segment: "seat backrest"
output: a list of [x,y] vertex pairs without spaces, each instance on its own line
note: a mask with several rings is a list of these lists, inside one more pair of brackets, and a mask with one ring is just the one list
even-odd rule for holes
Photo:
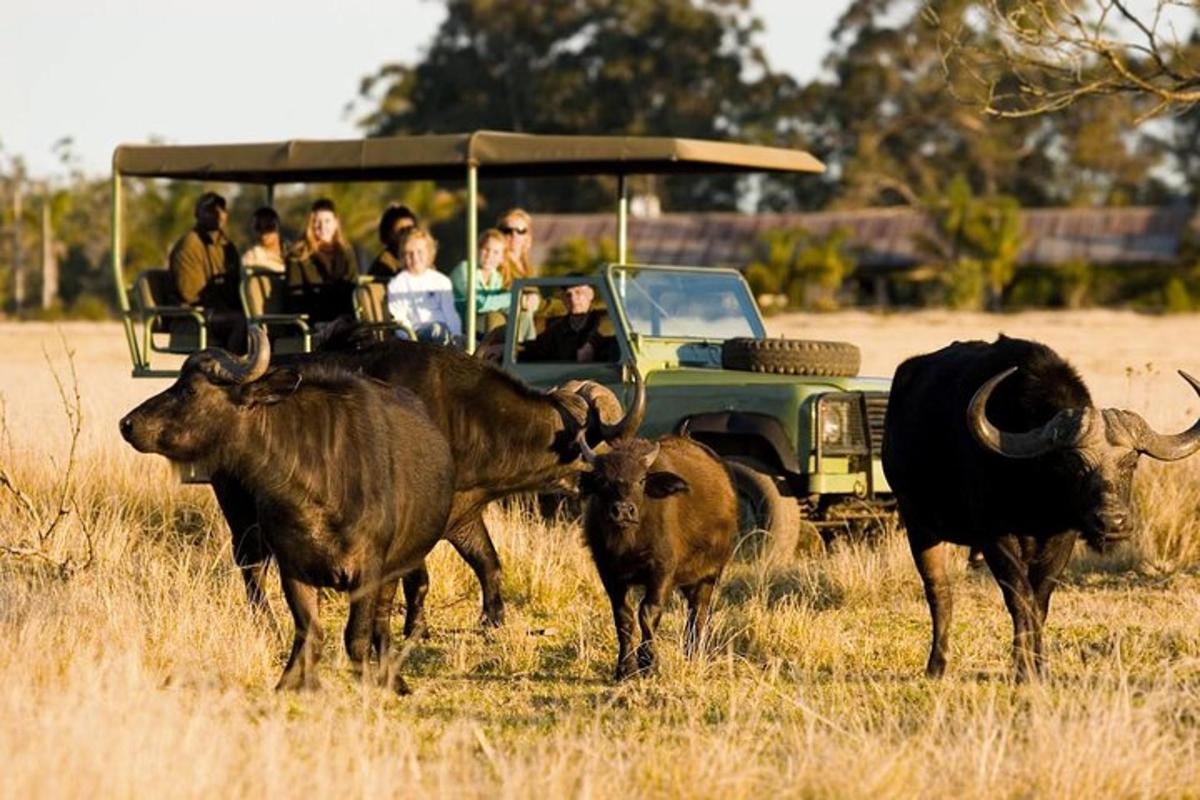
[[245,310],[250,316],[284,313],[285,276],[281,273],[254,270],[246,272],[244,279],[244,300],[247,306]]
[[132,295],[135,304],[140,311],[145,312],[156,307],[176,305],[174,280],[169,270],[165,268],[146,269],[139,273],[135,280]]
[[355,288],[353,299],[355,315],[358,320],[371,323],[380,323],[392,321],[387,305],[386,298],[387,285],[383,282],[375,281],[362,284]]

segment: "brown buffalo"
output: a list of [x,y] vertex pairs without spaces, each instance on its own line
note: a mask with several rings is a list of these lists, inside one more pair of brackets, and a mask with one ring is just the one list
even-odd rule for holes
[[142,403],[120,421],[121,434],[139,451],[164,455],[172,461],[202,465],[234,480],[250,499],[262,542],[278,560],[283,588],[295,622],[294,645],[278,688],[314,687],[322,637],[318,616],[318,588],[327,587],[351,593],[345,644],[354,669],[362,674],[373,643],[380,656],[381,674],[397,691],[405,691],[404,682],[388,662],[388,634],[391,608],[398,576],[422,570],[423,559],[444,533],[453,493],[453,462],[448,444],[416,395],[331,365],[303,364],[268,371],[269,343],[261,329],[253,329],[245,360],[214,348],[190,356],[174,386]]
[[[635,375],[636,395],[625,416],[617,418],[612,412],[621,406],[607,389],[587,381],[546,392],[534,390],[507,373],[453,348],[398,340],[353,344],[331,340],[324,351],[280,359],[280,363],[335,365],[411,391],[423,401],[433,421],[448,439],[456,465],[455,493],[445,537],[473,569],[482,587],[483,622],[499,626],[505,617],[500,587],[501,564],[482,517],[488,502],[515,494],[553,487],[580,470],[578,436],[581,431],[592,445],[631,436],[640,424],[645,408],[645,393],[641,375]],[[213,474],[213,487],[233,534],[235,559],[242,568],[252,606],[264,607],[261,585],[272,551],[257,534],[254,503],[237,481],[223,473]],[[404,635],[424,628],[424,600],[428,585],[428,574],[421,568],[404,576],[406,611]]]
[[[591,470],[580,475],[580,492],[589,499],[584,521],[585,538],[612,605],[619,646],[615,680],[621,680],[640,670],[652,670],[655,659],[654,637],[665,602],[675,587],[681,590],[689,605],[686,640],[689,655],[695,652],[707,620],[713,589],[732,553],[737,525],[736,494],[725,465],[713,451],[685,436],[667,436],[654,441],[639,439],[615,443],[609,452],[597,454],[582,440],[581,451]],[[628,595],[631,585],[646,588],[638,613],[642,639],[635,653],[632,648],[633,612]]]

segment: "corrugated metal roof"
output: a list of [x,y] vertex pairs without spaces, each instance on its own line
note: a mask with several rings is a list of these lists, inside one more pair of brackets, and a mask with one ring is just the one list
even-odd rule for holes
[[[630,248],[635,260],[644,263],[679,264],[743,267],[748,260],[756,239],[767,230],[801,227],[821,236],[846,227],[862,269],[884,271],[914,266],[921,262],[915,241],[918,234],[932,232],[929,220],[921,212],[903,207],[846,211],[746,215],[733,213],[665,214],[655,219],[631,218],[629,225]],[[1200,230],[1200,226],[1190,209],[1135,207],[1095,209],[1028,209],[1021,212],[1025,240],[1020,257],[1021,265],[1054,265],[1077,259],[1096,264],[1154,264],[1176,260],[1184,234]],[[617,234],[613,214],[539,214],[535,220],[534,261],[543,261],[556,245],[578,236],[593,242]]]

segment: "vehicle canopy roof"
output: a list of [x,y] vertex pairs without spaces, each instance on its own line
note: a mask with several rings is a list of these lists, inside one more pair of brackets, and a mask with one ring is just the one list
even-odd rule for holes
[[469,133],[386,137],[354,140],[292,140],[268,143],[203,145],[121,145],[113,152],[114,175],[242,183],[275,184],[344,181],[459,179],[471,165],[488,177],[522,177],[600,174],[611,175],[746,172],[824,172],[824,164],[806,151],[746,144],[668,137],[552,135],[480,131]]

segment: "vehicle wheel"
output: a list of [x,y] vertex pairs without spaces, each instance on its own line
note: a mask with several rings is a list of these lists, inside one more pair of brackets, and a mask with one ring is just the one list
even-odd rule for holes
[[857,346],[844,342],[809,340],[735,338],[724,341],[722,347],[722,365],[725,369],[765,373],[820,376],[857,376],[861,365],[861,352]]
[[738,504],[738,524],[739,542],[734,556],[743,560],[766,558],[776,563],[790,563],[799,552],[811,552],[824,550],[824,544],[815,526],[802,519],[801,509],[796,499],[781,492],[779,486],[767,467],[752,459],[729,457],[726,462],[733,476]]

